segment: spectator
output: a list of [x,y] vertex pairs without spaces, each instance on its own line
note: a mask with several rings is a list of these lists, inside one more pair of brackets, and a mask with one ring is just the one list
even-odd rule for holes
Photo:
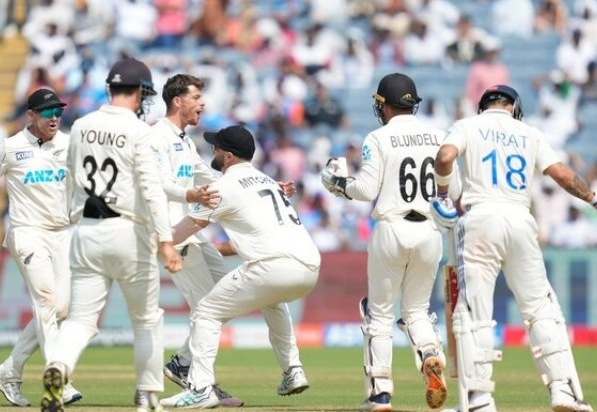
[[501,37],[508,36],[514,36],[526,39],[531,38],[533,34],[534,15],[535,16],[533,4],[532,0],[495,0],[491,5],[491,11],[490,13],[493,33]]
[[[115,27],[115,36],[110,40],[111,44],[111,49],[131,48],[135,53],[140,52],[148,48],[155,38],[157,34],[156,22],[157,20],[157,11],[154,5],[144,0],[127,0],[115,2],[115,12],[116,16]],[[129,18],[133,16],[136,18]]]
[[581,85],[587,81],[588,74],[587,69],[588,64],[597,56],[597,50],[593,47],[592,43],[587,40],[580,29],[574,29],[569,37],[565,37],[556,50],[556,65],[574,84]]
[[321,83],[317,83],[315,87],[315,92],[313,96],[305,102],[305,122],[309,127],[326,126],[333,130],[347,126],[347,119],[342,105],[339,100],[332,96],[329,89]]
[[536,10],[534,22],[534,31],[537,33],[553,32],[561,34],[566,30],[568,22],[568,12],[565,3],[561,0],[541,0]]
[[153,0],[158,13],[156,24],[157,35],[154,41],[153,46],[158,48],[171,49],[181,46],[182,39],[187,29],[187,22],[186,18],[188,5],[187,0]]
[[428,29],[428,25],[426,21],[422,19],[412,19],[410,26],[410,31],[406,36],[404,40],[404,53],[406,65],[435,65],[442,61],[444,54],[444,45],[440,37]]
[[480,29],[473,26],[472,22],[468,16],[462,15],[458,21],[455,32],[455,38],[450,42],[446,48],[446,55],[451,62],[458,63],[471,63],[477,60],[481,57],[483,40],[487,35],[487,33]]
[[587,69],[588,74],[587,76],[587,80],[581,87],[581,96],[579,106],[583,106],[590,102],[595,106],[597,103],[597,61],[593,61],[588,64]]
[[551,179],[541,175],[538,182],[532,186],[532,203],[533,207],[532,211],[538,226],[538,236],[539,244],[543,246],[548,244],[552,231],[566,220],[567,212],[570,205],[570,197],[562,190],[558,189],[557,184]]
[[566,221],[554,227],[553,231],[550,238],[550,244],[554,246],[569,249],[574,249],[591,247],[597,245],[597,224],[589,220],[583,216],[580,209],[573,202],[569,207]]

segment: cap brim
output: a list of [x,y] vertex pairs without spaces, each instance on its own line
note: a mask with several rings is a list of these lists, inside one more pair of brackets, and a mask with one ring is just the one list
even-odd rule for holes
[[216,145],[218,139],[217,138],[217,132],[205,132],[204,135],[204,139],[209,143],[213,145]]
[[48,108],[63,107],[67,106],[67,104],[62,102],[58,102],[54,101],[55,102],[48,102],[29,109],[30,110],[37,111],[42,110]]

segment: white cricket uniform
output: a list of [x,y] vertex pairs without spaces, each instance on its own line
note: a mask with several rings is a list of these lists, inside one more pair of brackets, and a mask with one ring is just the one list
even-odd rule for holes
[[69,141],[69,136],[59,131],[52,139],[44,143],[26,129],[7,139],[2,138],[0,174],[5,176],[9,201],[9,225],[5,242],[23,277],[32,300],[33,317],[21,334],[10,355],[3,364],[4,378],[10,381],[22,381],[23,368],[26,361],[39,345],[45,359],[53,349],[58,331],[57,321],[67,315],[70,296],[69,242],[70,237],[67,195],[67,177],[66,160]]
[[226,231],[234,248],[244,263],[221,279],[209,293],[202,299],[193,311],[191,349],[193,357],[189,375],[189,383],[197,389],[216,383],[214,375],[214,363],[219,343],[222,324],[234,318],[261,308],[270,329],[270,341],[282,370],[301,365],[292,323],[286,303],[306,296],[316,284],[320,263],[320,255],[310,236],[300,221],[296,212],[275,181],[255,168],[247,161],[228,168],[223,176],[213,186],[219,190],[222,201],[214,210],[197,205],[192,217],[211,222],[218,222]]
[[[62,362],[72,371],[82,351],[97,332],[97,323],[113,281],[118,283],[126,301],[133,328],[137,389],[148,391],[163,391],[162,363],[163,359],[163,343],[162,339],[163,311],[158,305],[159,295],[159,273],[157,264],[155,232],[159,241],[171,241],[172,237],[167,214],[167,202],[155,162],[156,154],[152,145],[158,138],[147,124],[137,118],[133,112],[125,108],[105,105],[99,109],[77,120],[71,130],[71,144],[69,149],[68,166],[73,176],[73,198],[70,217],[76,225],[71,246],[72,298],[69,316],[63,323],[59,332],[57,347],[52,360]],[[121,216],[115,217],[95,218],[89,203],[94,194],[104,199],[110,211]]]
[[[211,169],[199,156],[194,141],[167,118],[162,118],[152,127],[159,137],[159,149],[158,160],[163,187],[168,199],[170,222],[173,226],[192,211],[191,206],[186,200],[186,191],[196,186],[214,182],[216,178]],[[195,307],[200,299],[210,291],[215,283],[227,273],[227,266],[220,252],[199,232],[177,245],[177,249],[181,255],[183,260],[182,270],[172,276],[173,282],[181,292],[185,300],[191,309]],[[189,361],[192,357],[189,346],[190,335],[176,353]]]
[[[520,309],[523,319],[530,322],[534,319],[555,318],[555,312],[560,312],[558,305],[552,305],[552,300],[558,302],[548,281],[541,250],[538,243],[538,230],[536,222],[530,212],[531,198],[531,187],[535,173],[541,173],[560,160],[539,130],[513,118],[508,110],[490,109],[479,115],[455,122],[449,130],[445,143],[455,146],[460,154],[463,179],[462,205],[466,212],[459,220],[457,227],[457,260],[461,297],[465,297],[473,323],[479,325],[473,332],[480,350],[492,351],[494,344],[491,323],[493,312],[493,297],[496,280],[501,268]],[[476,376],[482,380],[489,380],[492,374],[492,363],[476,363]],[[557,336],[555,330],[550,340],[567,340],[567,336]]]
[[435,194],[434,167],[435,157],[446,133],[420,121],[413,115],[400,115],[394,117],[385,125],[367,134],[362,146],[362,167],[355,180],[347,184],[346,194],[353,199],[370,201],[377,199],[372,215],[377,221],[368,246],[368,301],[369,317],[365,317],[363,330],[365,337],[365,389],[367,397],[384,392],[393,393],[392,369],[392,326],[395,319],[395,301],[401,296],[400,315],[406,325],[406,332],[415,351],[421,355],[414,356],[420,371],[420,356],[429,349],[441,353],[439,338],[428,313],[430,299],[442,253],[442,237],[430,214],[429,201]]

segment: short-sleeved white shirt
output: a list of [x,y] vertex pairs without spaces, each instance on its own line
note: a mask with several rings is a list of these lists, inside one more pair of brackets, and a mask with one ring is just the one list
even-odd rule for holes
[[105,199],[109,208],[124,217],[145,225],[152,225],[161,241],[172,241],[172,235],[168,217],[167,199],[162,187],[156,160],[157,154],[156,142],[159,138],[147,124],[136,117],[135,113],[127,108],[105,105],[99,109],[75,121],[71,130],[71,142],[68,159],[68,164],[73,176],[73,200],[71,214],[72,222],[77,222],[82,216],[85,203],[92,192]]
[[248,161],[229,167],[224,174],[213,186],[220,192],[221,203],[214,210],[196,204],[192,217],[211,222],[219,222],[229,236],[232,245],[240,257],[247,261],[253,261],[284,257],[296,259],[306,265],[320,266],[320,254],[307,231],[277,182],[255,168]]
[[513,118],[507,110],[489,109],[479,115],[457,121],[450,128],[444,143],[453,145],[458,149],[462,164],[463,186],[462,205],[465,207],[487,202],[496,203],[513,203],[531,208],[531,186],[535,172],[543,173],[547,168],[560,160],[545,138],[539,130]]
[[69,225],[67,186],[67,173],[66,162],[69,139],[68,135],[58,131],[52,139],[43,143],[26,128],[8,139],[1,139],[5,146],[1,157],[0,174],[6,177],[8,195],[10,204],[9,209],[9,218],[11,226],[33,226],[48,229],[56,229]]

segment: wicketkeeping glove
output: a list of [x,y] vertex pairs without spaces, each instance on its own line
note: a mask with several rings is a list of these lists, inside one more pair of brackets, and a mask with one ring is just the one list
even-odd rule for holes
[[341,196],[347,199],[351,199],[346,193],[346,184],[355,179],[348,176],[347,164],[345,156],[338,158],[332,158],[327,161],[326,165],[321,172],[321,180],[323,185],[328,191],[336,196]]
[[431,213],[434,219],[438,225],[444,228],[452,228],[456,225],[458,218],[458,214],[456,209],[453,204],[452,200],[447,197],[443,196],[439,196],[431,199],[430,203]]

